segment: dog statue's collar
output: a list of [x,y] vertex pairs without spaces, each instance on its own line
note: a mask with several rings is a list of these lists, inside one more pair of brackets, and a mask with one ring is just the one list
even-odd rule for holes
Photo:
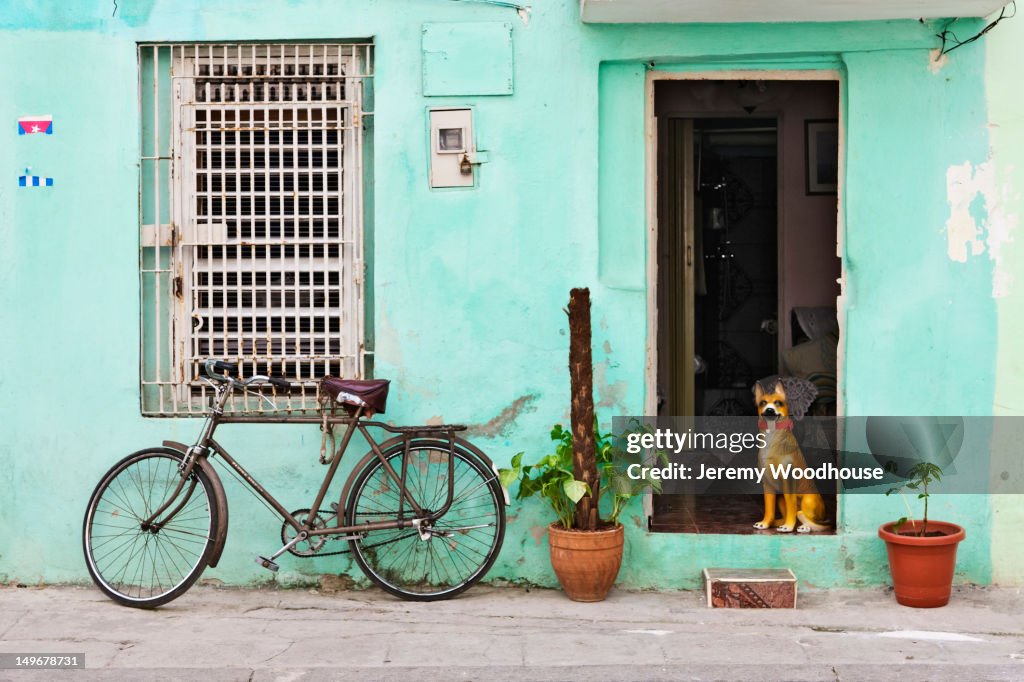
[[[775,429],[788,430],[793,430],[793,420],[787,417],[776,421],[774,425]],[[759,418],[758,429],[764,431],[768,429],[768,422],[763,418]]]

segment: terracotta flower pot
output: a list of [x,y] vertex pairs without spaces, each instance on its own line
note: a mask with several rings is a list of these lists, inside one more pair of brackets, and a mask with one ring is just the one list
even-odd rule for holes
[[615,581],[621,566],[624,541],[624,530],[621,524],[609,529],[596,531],[564,530],[559,523],[549,524],[549,541],[552,566],[567,596],[574,601],[591,602],[604,600]]
[[[929,520],[927,526],[928,532],[939,531],[942,535],[922,537],[898,534],[891,530],[896,522],[884,523],[879,529],[878,534],[886,543],[890,567],[897,601],[903,605],[922,608],[939,607],[949,603],[958,543],[965,538],[965,530],[956,524]],[[901,527],[904,531],[913,528],[908,520]],[[919,527],[921,521],[914,521]]]

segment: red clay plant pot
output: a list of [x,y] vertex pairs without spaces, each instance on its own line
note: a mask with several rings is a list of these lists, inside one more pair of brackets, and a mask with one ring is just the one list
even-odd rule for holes
[[[928,532],[938,531],[941,535],[921,537],[894,533],[892,529],[896,522],[884,523],[879,529],[878,534],[886,543],[890,567],[897,601],[903,605],[921,608],[941,607],[949,603],[958,543],[965,538],[965,530],[956,524],[929,520],[927,526]],[[910,521],[905,521],[901,527],[905,531],[913,528]],[[912,522],[920,527],[920,521]]]
[[604,600],[614,583],[621,566],[624,540],[624,530],[621,524],[606,530],[589,531],[577,530],[564,530],[558,522],[548,526],[551,562],[557,577],[568,597],[574,601],[593,602]]

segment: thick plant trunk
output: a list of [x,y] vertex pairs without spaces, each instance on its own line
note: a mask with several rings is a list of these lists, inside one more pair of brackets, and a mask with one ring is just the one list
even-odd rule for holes
[[600,491],[600,482],[596,464],[596,446],[594,434],[593,371],[591,340],[590,294],[588,288],[575,288],[571,290],[568,309],[570,337],[569,364],[571,387],[571,427],[573,439],[573,469],[575,478],[588,484],[593,494],[585,496],[577,503],[574,527],[583,530],[596,530],[598,526],[598,503]]

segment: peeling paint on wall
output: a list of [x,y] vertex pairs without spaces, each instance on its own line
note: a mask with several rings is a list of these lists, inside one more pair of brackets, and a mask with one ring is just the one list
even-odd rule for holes
[[532,405],[538,398],[538,394],[528,394],[518,398],[505,408],[496,416],[484,424],[470,425],[468,433],[473,436],[481,436],[487,438],[494,438],[500,436],[507,436],[510,428],[517,418],[525,412],[532,412],[537,409]]
[[929,69],[933,74],[940,72],[948,61],[948,57],[946,54],[942,54],[940,48],[936,48],[928,51]]
[[547,532],[547,528],[543,526],[534,526],[530,528],[530,534],[533,538],[537,546],[540,546]]
[[980,256],[987,248],[989,256],[995,263],[993,275],[992,296],[998,298],[1007,296],[1014,276],[1001,266],[1001,247],[1012,239],[1012,232],[1017,227],[1018,216],[1005,210],[1011,195],[1008,183],[999,183],[993,162],[989,160],[975,167],[970,161],[948,167],[946,175],[947,197],[950,207],[950,216],[946,223],[949,259],[959,262],[966,262],[969,256]]
[[608,382],[609,361],[594,364],[594,381],[595,389],[598,395],[598,400],[596,407],[616,408],[622,412],[627,412],[626,402],[628,387],[627,381],[621,380]]
[[950,205],[950,216],[946,223],[948,246],[948,254],[951,259],[958,262],[967,262],[969,249],[972,255],[980,255],[985,249],[980,237],[981,229],[971,212],[971,207],[979,192],[984,192],[991,182],[990,167],[987,163],[981,165],[975,170],[969,161],[962,164],[949,167],[946,174],[947,186],[947,198]]

